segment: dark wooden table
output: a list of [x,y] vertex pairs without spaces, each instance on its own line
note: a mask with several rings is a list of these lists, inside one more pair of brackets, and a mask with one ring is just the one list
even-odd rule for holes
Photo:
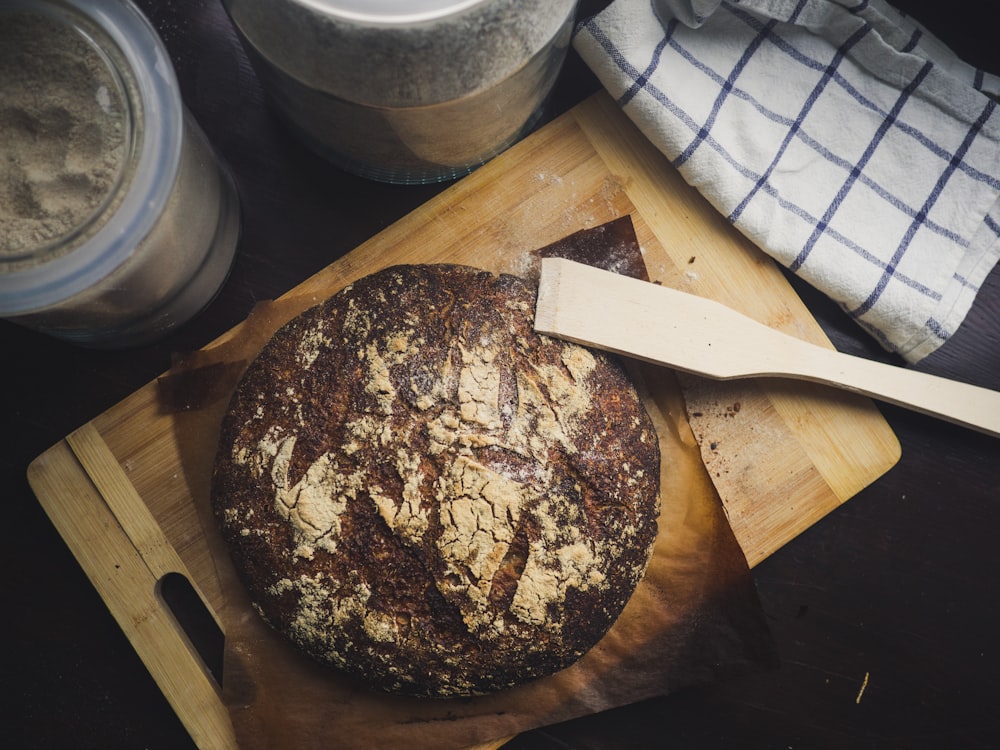
[[[725,747],[812,748],[882,747],[981,748],[1000,746],[1000,641],[997,636],[1000,506],[1000,441],[887,406],[882,411],[900,438],[903,459],[888,474],[755,569],[754,576],[780,652],[780,669],[681,693],[520,736],[511,748]],[[142,1],[174,59],[185,101],[235,173],[245,211],[243,240],[232,276],[215,302],[200,317],[163,342],[124,352],[88,352],[0,321],[3,387],[0,391],[3,605],[2,704],[7,748],[187,748],[192,742],[29,489],[24,473],[29,462],[55,442],[169,368],[171,354],[200,347],[243,319],[256,301],[275,297],[406,214],[447,186],[395,187],[354,178],[316,159],[282,130],[265,107],[258,86],[218,0]],[[987,4],[899,1],[897,6],[914,14],[969,62],[1000,73],[993,13]],[[885,358],[833,305],[801,284],[795,285],[839,349],[864,356]],[[549,108],[552,117],[599,89],[595,79],[572,51]],[[987,316],[1000,308],[995,284],[985,307]],[[590,14],[606,2],[582,2],[581,14]]]

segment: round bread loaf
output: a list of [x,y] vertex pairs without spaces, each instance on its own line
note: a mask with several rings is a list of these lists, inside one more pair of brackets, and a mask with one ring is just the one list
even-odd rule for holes
[[535,290],[518,278],[452,264],[395,266],[359,280],[282,327],[247,369],[224,418],[212,486],[213,507],[235,564],[255,606],[268,623],[305,652],[382,690],[420,696],[468,696],[506,688],[569,666],[595,644],[616,620],[645,571],[657,531],[659,508],[659,445],[652,424],[623,368],[604,354],[533,332]]

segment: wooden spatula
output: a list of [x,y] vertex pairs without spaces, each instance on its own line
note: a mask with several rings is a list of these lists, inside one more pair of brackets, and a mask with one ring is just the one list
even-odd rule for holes
[[861,358],[817,346],[770,328],[715,301],[563,259],[549,257],[542,260],[534,327],[538,332],[719,380],[762,376],[791,378],[829,384],[1000,437],[1000,392]]

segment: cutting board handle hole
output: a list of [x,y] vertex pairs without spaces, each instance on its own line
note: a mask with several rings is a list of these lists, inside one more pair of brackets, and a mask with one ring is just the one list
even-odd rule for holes
[[180,626],[191,645],[216,683],[221,686],[222,682],[224,635],[199,595],[186,576],[179,573],[168,573],[159,580],[158,589],[160,597],[167,606]]

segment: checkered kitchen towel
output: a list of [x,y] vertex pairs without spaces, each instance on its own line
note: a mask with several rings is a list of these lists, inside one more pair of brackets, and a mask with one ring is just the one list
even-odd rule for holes
[[764,251],[832,298],[886,348],[915,363],[931,353],[959,328],[983,280],[1000,258],[1000,106],[989,97],[1000,94],[1000,80],[966,65],[923,28],[880,0],[615,0],[604,12],[579,24],[573,45],[626,113],[706,198]]

